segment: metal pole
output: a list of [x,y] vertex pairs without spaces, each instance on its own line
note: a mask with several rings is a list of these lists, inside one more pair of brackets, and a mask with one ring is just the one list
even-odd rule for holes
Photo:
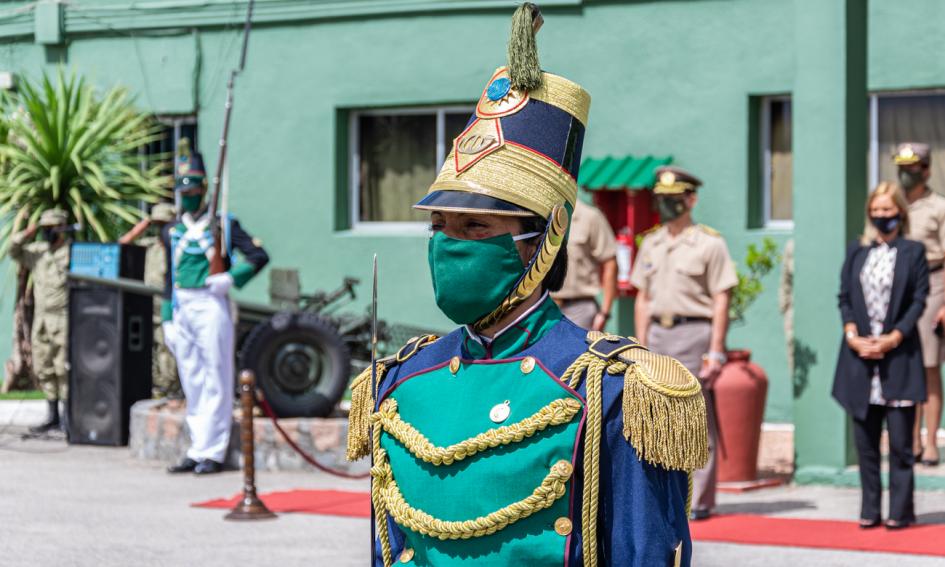
[[255,379],[254,372],[250,370],[243,370],[240,375],[240,387],[242,414],[240,423],[241,429],[241,445],[243,460],[243,496],[240,502],[225,516],[225,520],[248,520],[271,519],[277,518],[257,496],[255,483],[253,413],[254,405],[254,385]]

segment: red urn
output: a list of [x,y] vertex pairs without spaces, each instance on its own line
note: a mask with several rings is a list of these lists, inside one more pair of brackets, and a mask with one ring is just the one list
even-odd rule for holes
[[719,433],[719,442],[716,451],[718,462],[718,482],[756,481],[760,440],[768,383],[767,376],[761,367],[751,362],[748,349],[727,352],[728,359],[714,385],[714,394]]

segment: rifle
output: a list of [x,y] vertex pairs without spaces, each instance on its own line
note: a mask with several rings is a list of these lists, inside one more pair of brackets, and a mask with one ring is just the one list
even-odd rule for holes
[[227,84],[227,89],[223,127],[219,144],[219,151],[209,203],[210,229],[214,238],[213,249],[209,270],[210,274],[218,274],[225,271],[222,246],[222,236],[217,215],[219,205],[221,184],[227,152],[227,142],[233,103],[234,82],[237,75],[242,72],[245,66],[249,37],[251,29],[254,0],[249,0],[243,32],[243,41],[238,68],[231,70]]

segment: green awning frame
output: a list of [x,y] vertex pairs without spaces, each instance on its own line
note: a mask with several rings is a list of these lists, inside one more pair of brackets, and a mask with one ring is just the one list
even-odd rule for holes
[[582,163],[578,180],[578,185],[589,191],[614,190],[635,190],[652,188],[656,181],[655,171],[658,167],[670,164],[673,156],[659,157],[648,155],[639,157],[629,156],[622,157],[586,158]]

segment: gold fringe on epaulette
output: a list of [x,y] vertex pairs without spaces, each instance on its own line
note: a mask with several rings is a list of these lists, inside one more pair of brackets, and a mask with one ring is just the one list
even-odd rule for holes
[[[348,461],[356,461],[370,454],[371,449],[370,426],[370,419],[373,412],[375,401],[375,394],[372,390],[371,368],[369,367],[356,377],[351,386],[351,402],[348,421],[348,431],[346,457]],[[376,367],[376,380],[379,385],[383,377],[386,368],[383,362],[377,362]]]
[[705,403],[700,389],[684,391],[667,388],[652,379],[643,363],[635,362],[628,365],[624,373],[623,410],[624,416],[624,436],[634,447],[642,459],[665,468],[690,472],[705,466],[708,458],[708,440]]

